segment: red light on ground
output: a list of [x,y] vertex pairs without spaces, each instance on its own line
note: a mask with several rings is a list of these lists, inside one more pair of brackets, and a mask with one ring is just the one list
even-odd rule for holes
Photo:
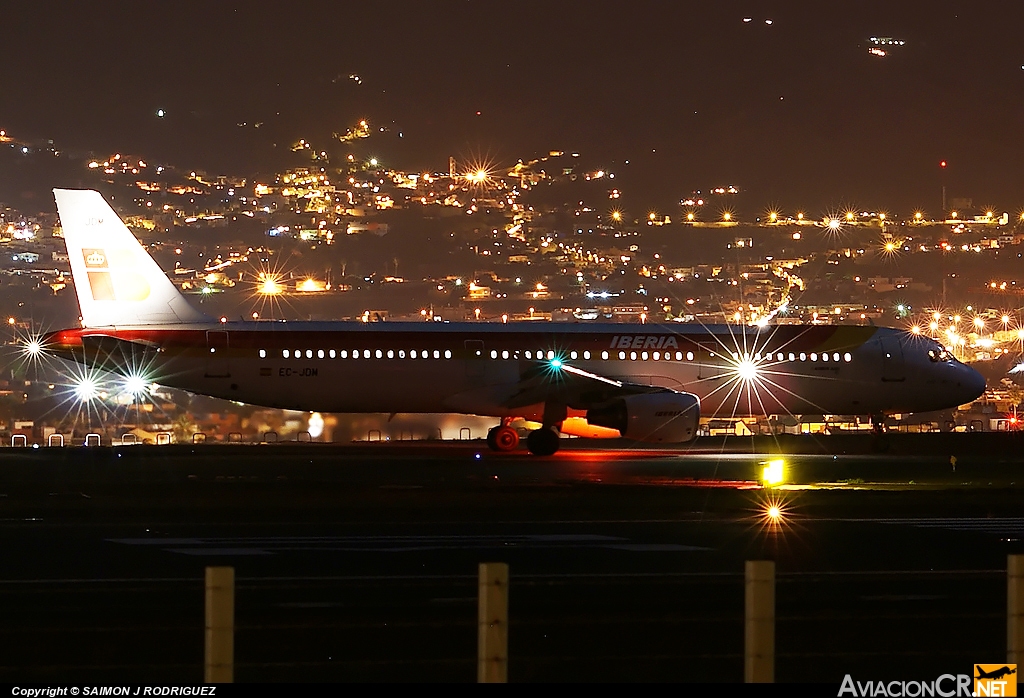
[[946,168],[947,166],[947,161],[943,160],[941,161],[940,162],[940,168]]

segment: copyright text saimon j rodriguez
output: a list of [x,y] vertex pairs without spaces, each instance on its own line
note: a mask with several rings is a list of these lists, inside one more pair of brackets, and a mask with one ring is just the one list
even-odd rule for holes
[[217,686],[103,686],[30,688],[14,686],[11,691],[11,695],[20,698],[55,698],[59,696],[216,696]]

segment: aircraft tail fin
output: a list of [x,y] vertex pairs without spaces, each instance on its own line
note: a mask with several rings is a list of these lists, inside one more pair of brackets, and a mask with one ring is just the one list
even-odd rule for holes
[[211,320],[191,306],[99,193],[93,190],[53,189],[81,310],[83,326],[88,327],[193,323]]

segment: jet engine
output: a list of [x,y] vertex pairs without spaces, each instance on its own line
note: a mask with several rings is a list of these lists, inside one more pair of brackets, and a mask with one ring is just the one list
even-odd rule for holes
[[623,437],[654,443],[685,443],[693,441],[698,433],[700,414],[700,401],[696,395],[672,391],[626,396],[587,411],[586,418],[589,424],[618,430]]

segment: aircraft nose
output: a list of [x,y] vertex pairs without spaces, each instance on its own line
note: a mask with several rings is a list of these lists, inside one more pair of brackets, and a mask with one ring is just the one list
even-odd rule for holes
[[965,404],[972,402],[984,393],[986,386],[986,380],[979,372],[968,366],[964,365],[960,367],[960,375],[958,378],[958,387],[963,395],[959,404]]

